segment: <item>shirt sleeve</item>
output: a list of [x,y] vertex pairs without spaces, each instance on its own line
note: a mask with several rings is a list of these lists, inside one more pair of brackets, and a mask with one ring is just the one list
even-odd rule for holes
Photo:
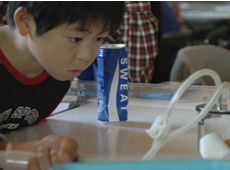
[[125,12],[122,23],[119,29],[113,34],[107,36],[104,43],[110,43],[112,44],[117,43],[121,43],[126,45],[126,47],[128,58],[129,78],[129,82],[134,83],[150,83],[152,79],[153,75],[154,67],[155,63],[155,59],[158,53],[158,26],[159,24],[157,18],[152,14],[151,9],[151,3],[148,1],[125,1],[126,6],[125,7]]

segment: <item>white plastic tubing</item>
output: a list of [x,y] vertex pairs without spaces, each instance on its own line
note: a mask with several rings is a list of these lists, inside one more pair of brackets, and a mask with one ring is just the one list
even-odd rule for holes
[[17,150],[13,150],[11,147],[11,143],[8,143],[7,147],[5,151],[0,151],[0,168],[3,168],[5,170],[10,170],[14,169],[21,170],[26,170],[27,168],[28,161],[31,157],[35,155],[35,153],[26,151]]
[[[190,129],[205,117],[215,104],[218,103],[218,100],[222,93],[223,93],[224,89],[229,88],[229,83],[227,82],[222,83],[220,78],[216,72],[210,69],[203,69],[196,72],[191,75],[183,82],[174,95],[172,99],[169,104],[167,109],[163,116],[159,116],[153,123],[150,129],[146,130],[146,131],[154,140],[152,146],[147,153],[143,156],[142,160],[149,160],[154,159],[155,156],[160,149],[166,144],[174,139],[178,137]],[[193,120],[181,127],[176,130],[169,133],[170,127],[170,115],[176,103],[180,98],[188,87],[196,80],[203,76],[208,76],[212,77],[217,87],[217,89],[210,100],[206,105],[204,108]]]

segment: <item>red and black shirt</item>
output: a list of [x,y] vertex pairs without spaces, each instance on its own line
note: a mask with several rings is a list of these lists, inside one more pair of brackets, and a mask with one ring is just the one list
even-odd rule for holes
[[9,62],[0,49],[0,131],[7,130],[13,130],[25,126],[31,125],[35,123],[40,121],[45,118],[55,109],[62,99],[68,90],[70,86],[70,81],[59,81],[50,76],[47,72],[42,73],[41,75],[35,78],[27,78],[20,74]]

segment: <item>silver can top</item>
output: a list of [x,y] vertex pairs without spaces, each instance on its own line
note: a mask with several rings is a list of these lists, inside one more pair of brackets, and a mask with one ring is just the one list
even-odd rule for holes
[[125,44],[104,44],[100,47],[103,48],[109,49],[107,48],[111,49],[115,49],[124,48],[125,46]]

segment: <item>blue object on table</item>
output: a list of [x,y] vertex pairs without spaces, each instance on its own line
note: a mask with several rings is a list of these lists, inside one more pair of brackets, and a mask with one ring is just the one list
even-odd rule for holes
[[96,163],[78,163],[80,162],[69,164],[64,164],[53,167],[51,170],[230,170],[230,161],[216,160],[171,160],[169,161],[152,161],[132,162],[116,162]]
[[160,93],[156,93],[142,94],[137,94],[133,95],[133,97],[142,98],[149,99],[153,99],[166,100],[170,100],[172,98],[173,94],[172,93],[164,92],[166,93],[162,92]]
[[95,81],[97,78],[97,67],[93,62],[91,65],[82,72],[78,78],[80,80],[88,80]]

